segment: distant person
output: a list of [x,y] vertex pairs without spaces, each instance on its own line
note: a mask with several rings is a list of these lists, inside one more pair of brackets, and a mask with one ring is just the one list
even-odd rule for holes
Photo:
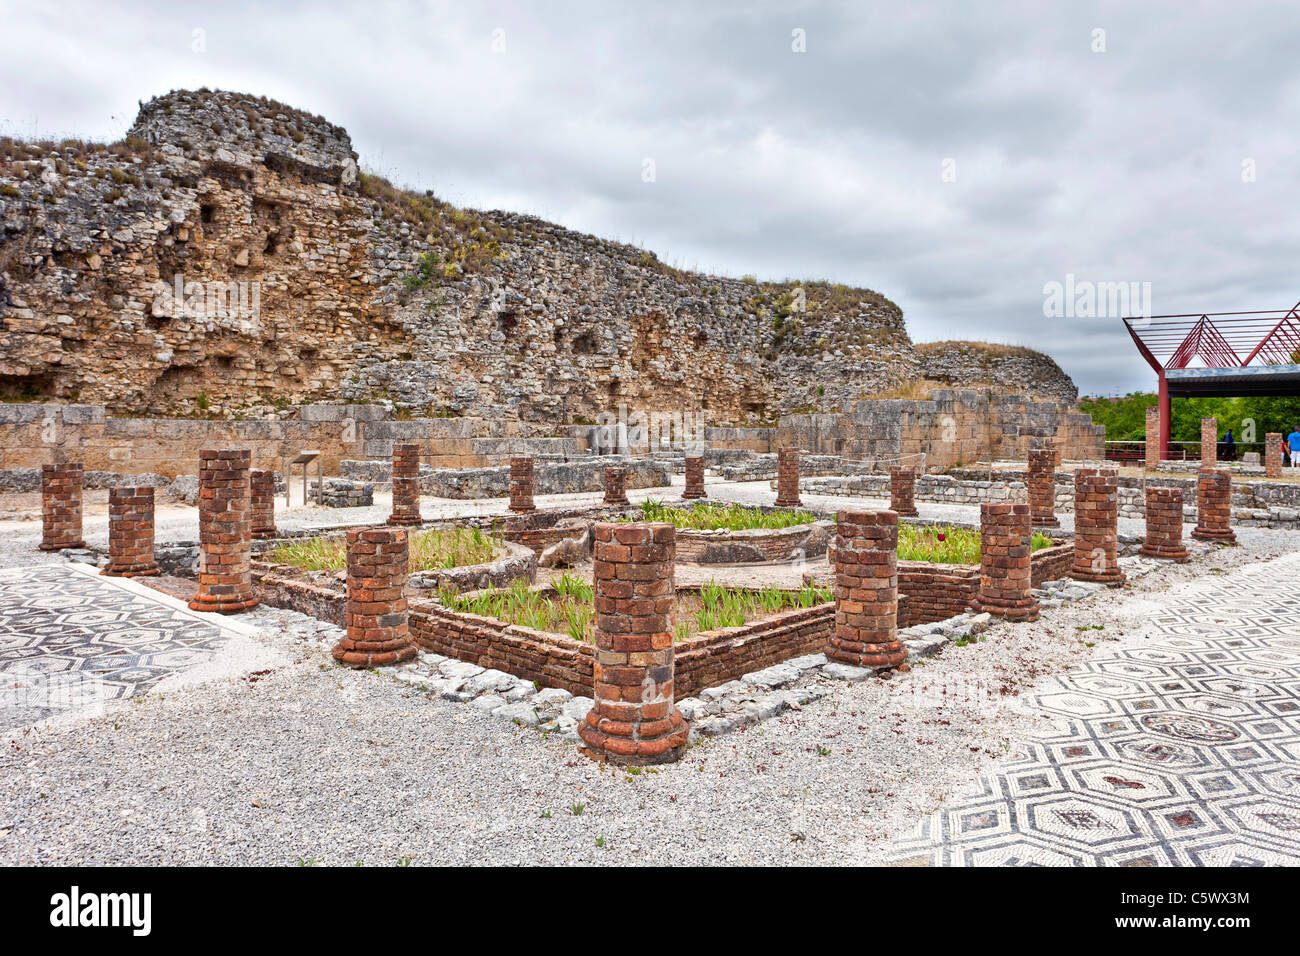
[[1287,436],[1286,443],[1290,459],[1290,466],[1295,469],[1300,461],[1300,426],[1296,426],[1291,433]]
[[1224,459],[1228,461],[1235,460],[1235,441],[1231,428],[1227,432],[1224,443]]

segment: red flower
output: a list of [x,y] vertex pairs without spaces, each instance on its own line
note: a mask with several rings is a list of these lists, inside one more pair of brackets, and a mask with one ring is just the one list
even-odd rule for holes
[[938,540],[942,542],[946,540],[946,536],[944,533],[940,532],[939,534],[938,532]]

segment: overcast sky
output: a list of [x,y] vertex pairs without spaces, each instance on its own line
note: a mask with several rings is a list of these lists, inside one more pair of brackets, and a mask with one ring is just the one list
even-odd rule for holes
[[31,3],[0,0],[0,133],[120,138],[141,101],[174,88],[219,88],[269,95],[348,128],[363,166],[461,205],[531,212],[576,229],[644,245],[669,263],[739,276],[819,278],[871,287],[900,304],[913,339],[974,338],[1032,346],[1050,353],[1088,394],[1151,390],[1155,381],[1115,317],[1044,317],[1045,282],[1149,282],[1155,313],[1288,308],[1300,298],[1300,156],[1300,7],[1292,4],[880,3],[490,3]]

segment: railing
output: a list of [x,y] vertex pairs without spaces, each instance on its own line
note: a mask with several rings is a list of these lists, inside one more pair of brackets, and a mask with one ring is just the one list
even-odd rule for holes
[[[1106,460],[1122,462],[1145,460],[1146,442],[1141,440],[1127,441],[1116,441],[1106,440]],[[1161,460],[1186,461],[1199,461],[1201,456],[1201,445],[1199,441],[1172,441],[1170,445],[1170,453]],[[1235,442],[1231,453],[1229,453],[1225,442],[1218,442],[1217,459],[1223,461],[1239,460],[1245,453],[1256,452],[1262,456],[1266,446],[1261,442]]]

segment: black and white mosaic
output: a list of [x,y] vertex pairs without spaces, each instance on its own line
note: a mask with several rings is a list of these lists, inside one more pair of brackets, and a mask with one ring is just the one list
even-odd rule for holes
[[1058,729],[1031,740],[968,793],[922,820],[914,834],[896,844],[896,860],[944,865],[1300,865],[1300,589],[1300,554],[1235,572],[1166,607],[1149,621],[1151,641],[1118,649],[1038,688],[1028,706],[1057,718]]
[[204,661],[228,636],[220,629],[131,586],[92,576],[64,566],[51,565],[0,571],[0,730],[24,726],[70,710],[101,707],[108,701],[144,694],[162,678]]

